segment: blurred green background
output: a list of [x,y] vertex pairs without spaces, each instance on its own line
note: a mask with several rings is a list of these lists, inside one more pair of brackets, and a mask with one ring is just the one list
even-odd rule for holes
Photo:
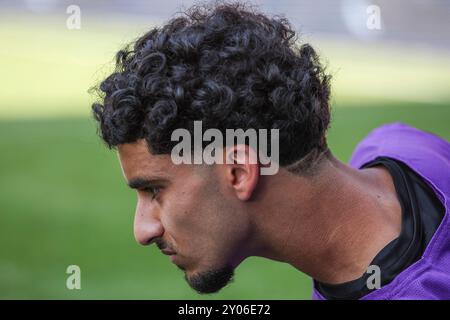
[[[79,31],[65,28],[66,14],[47,16],[27,14],[3,15],[0,21],[0,69],[2,73],[0,95],[0,299],[280,299],[310,299],[312,281],[289,265],[258,258],[249,258],[237,269],[234,283],[215,295],[199,296],[188,287],[181,272],[154,247],[141,247],[134,241],[132,227],[136,196],[124,183],[115,152],[107,150],[96,135],[95,124],[90,115],[90,105],[94,99],[87,91],[111,70],[113,54],[127,42],[132,40],[152,25],[118,22],[111,18],[105,22],[87,14]],[[376,43],[359,43],[349,40],[314,37],[308,39],[319,51],[333,77],[333,118],[328,137],[331,149],[340,160],[347,161],[357,143],[372,129],[387,122],[401,121],[450,139],[450,57],[444,52]],[[66,285],[66,267],[77,264],[81,269],[81,290],[67,290]]]

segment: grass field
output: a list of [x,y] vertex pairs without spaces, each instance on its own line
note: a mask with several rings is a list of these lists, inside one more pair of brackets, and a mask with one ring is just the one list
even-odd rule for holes
[[[187,286],[180,271],[155,248],[137,246],[132,231],[135,195],[124,183],[115,153],[104,148],[95,134],[95,126],[89,115],[89,104],[93,101],[85,91],[100,77],[99,68],[111,60],[112,53],[124,42],[125,31],[119,28],[108,33],[100,27],[74,33],[53,26],[61,21],[57,20],[47,24],[13,22],[1,19],[0,27],[9,24],[9,28],[0,28],[0,35],[9,45],[0,47],[0,68],[9,76],[1,79],[0,113],[0,298],[71,299],[196,299],[200,298],[269,299],[310,299],[311,280],[288,265],[259,258],[250,258],[238,268],[234,283],[215,296],[198,296]],[[449,61],[445,58],[433,58],[412,54],[402,60],[405,51],[371,51],[366,48],[339,46],[325,42],[322,47],[335,75],[333,102],[333,120],[329,135],[329,145],[339,159],[347,161],[354,147],[372,129],[386,122],[401,121],[450,139],[450,99],[448,87],[450,83]],[[67,290],[65,269],[73,263],[81,267],[81,290]],[[116,36],[111,36],[115,30],[120,30]]]
[[[1,213],[0,218],[0,298],[143,298],[147,299],[180,298],[199,298],[185,283],[180,272],[156,248],[140,247],[135,243],[132,234],[132,224],[135,200],[135,194],[125,186],[115,154],[105,149],[93,133],[95,129],[91,119],[74,117],[33,120],[5,120],[0,122],[1,173],[0,188]],[[335,110],[333,124],[329,136],[330,145],[340,159],[345,161],[358,141],[371,129],[382,123],[400,120],[424,129],[431,128],[436,133],[450,139],[450,107],[434,105],[404,105],[398,104],[374,108],[342,108]],[[271,298],[306,299],[310,297],[310,280],[288,265],[257,258],[251,258],[243,263],[237,271],[235,283],[217,295],[207,298]],[[71,264],[80,265],[82,272],[82,290],[69,291],[65,287],[65,268]]]

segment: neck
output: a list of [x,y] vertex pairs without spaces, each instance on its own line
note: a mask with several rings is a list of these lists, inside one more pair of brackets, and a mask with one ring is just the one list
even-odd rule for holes
[[358,278],[366,271],[372,260],[381,249],[398,236],[401,228],[401,209],[390,174],[382,166],[360,170],[353,169],[331,156],[320,164],[320,170],[313,178],[303,177],[284,172],[271,183],[271,189],[277,190],[271,200],[266,203],[257,229],[261,237],[256,255],[262,256],[289,263],[299,270],[322,282],[333,284],[345,282]]

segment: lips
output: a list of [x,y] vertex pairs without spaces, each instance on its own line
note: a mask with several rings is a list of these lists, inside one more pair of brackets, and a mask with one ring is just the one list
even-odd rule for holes
[[171,256],[171,255],[175,255],[177,253],[169,249],[162,249],[161,251],[163,254]]

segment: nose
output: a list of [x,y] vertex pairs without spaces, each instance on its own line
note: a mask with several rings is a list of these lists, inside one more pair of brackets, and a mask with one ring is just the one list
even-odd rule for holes
[[134,222],[134,235],[137,242],[142,245],[148,245],[154,242],[155,239],[161,237],[164,232],[164,228],[155,211],[151,206],[147,206],[143,203],[138,201],[138,204],[136,210]]

